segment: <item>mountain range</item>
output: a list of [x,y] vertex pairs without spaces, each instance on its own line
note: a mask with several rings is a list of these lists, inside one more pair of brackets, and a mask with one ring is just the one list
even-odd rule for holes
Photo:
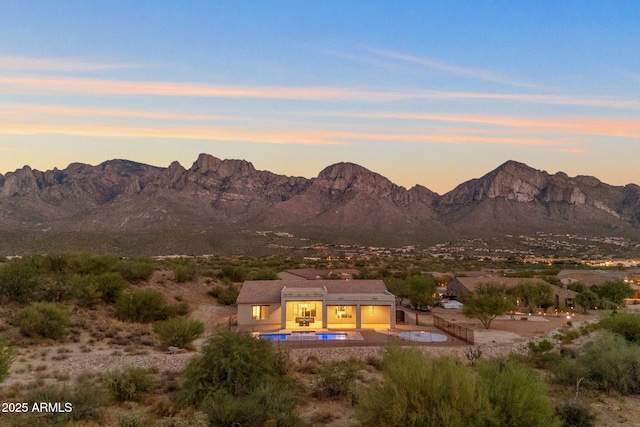
[[[538,231],[638,238],[640,234],[640,185],[612,186],[590,176],[570,177],[561,172],[550,174],[511,160],[483,176],[463,183],[442,196],[420,185],[407,189],[374,172],[353,163],[339,163],[327,167],[314,178],[292,177],[256,170],[250,162],[243,160],[224,160],[202,153],[188,170],[176,162],[165,168],[123,160],[110,160],[96,166],[74,163],[61,170],[38,171],[27,166],[0,176],[0,231],[5,242],[0,250],[54,250],[56,243],[73,241],[63,249],[123,252],[128,244],[154,244],[154,251],[208,251],[219,246],[243,252],[251,239],[247,231],[274,230],[334,243],[387,244],[420,244],[461,237],[498,236],[508,233],[528,234]],[[185,233],[191,236],[172,247],[171,238]],[[197,247],[188,245],[189,239],[200,242]]]

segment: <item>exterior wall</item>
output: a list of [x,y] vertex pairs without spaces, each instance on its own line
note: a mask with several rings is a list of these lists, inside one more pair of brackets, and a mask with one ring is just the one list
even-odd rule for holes
[[467,293],[469,293],[469,291],[457,278],[453,278],[448,284],[447,287],[447,291],[449,294],[458,298]]
[[350,310],[351,317],[347,318],[343,317],[340,317],[339,307],[341,306],[335,305],[328,305],[327,308],[327,316],[326,314],[327,327],[332,327],[332,325],[340,325],[340,327],[356,327],[357,307],[353,305],[342,306]]
[[390,325],[391,319],[391,307],[389,306],[368,305],[364,305],[360,307],[361,309],[361,322],[363,326],[367,324],[383,324]]
[[[238,304],[238,326],[253,326],[274,325],[279,327],[281,324],[281,309],[280,304]],[[267,319],[259,320],[252,318],[252,307],[255,305],[269,305],[269,315]]]

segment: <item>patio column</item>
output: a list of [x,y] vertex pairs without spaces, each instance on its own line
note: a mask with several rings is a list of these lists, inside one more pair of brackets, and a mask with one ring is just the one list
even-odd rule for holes
[[283,298],[281,298],[281,329],[286,329],[286,320],[287,316],[286,311],[286,300]]
[[327,327],[327,306],[324,300],[322,300],[322,328],[326,329]]
[[360,304],[357,304],[356,307],[356,329],[358,329],[362,327],[361,308]]

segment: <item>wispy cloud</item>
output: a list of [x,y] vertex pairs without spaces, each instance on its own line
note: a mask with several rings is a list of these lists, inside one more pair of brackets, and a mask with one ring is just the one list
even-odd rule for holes
[[453,129],[438,134],[354,132],[318,130],[264,131],[225,127],[158,127],[122,126],[99,123],[76,124],[62,123],[44,123],[9,121],[0,121],[0,134],[29,135],[60,134],[78,136],[177,139],[191,139],[229,141],[237,141],[272,144],[335,145],[346,145],[358,142],[381,141],[410,143],[461,144],[532,146],[546,146],[559,147],[576,146],[576,142],[569,138],[546,138],[515,136],[475,135]]
[[366,48],[370,51],[378,55],[385,57],[415,64],[438,70],[443,72],[501,84],[512,86],[534,88],[539,88],[542,86],[513,79],[498,73],[487,70],[463,67],[439,61],[419,57],[402,53],[372,48]]
[[139,68],[141,65],[129,64],[111,64],[85,61],[63,58],[33,58],[10,56],[0,56],[0,70],[7,71],[26,71],[49,72],[74,72],[85,73],[107,71],[120,69]]
[[640,101],[636,99],[628,100],[610,97],[521,94],[512,94],[469,92],[429,91],[376,91],[323,87],[276,87],[254,86],[230,86],[187,83],[118,81],[112,80],[45,77],[0,77],[0,91],[5,93],[54,94],[52,93],[119,96],[126,95],[188,97],[263,98],[268,99],[351,101],[374,102],[383,102],[414,99],[450,101],[483,99],[514,102],[611,108],[634,109],[640,108]]
[[71,107],[44,105],[22,104],[0,104],[0,116],[27,116],[35,114],[44,114],[52,116],[75,117],[97,117],[136,118],[166,120],[217,120],[228,119],[228,116],[197,114],[169,112],[145,110],[105,108]]
[[568,134],[618,136],[619,137],[640,138],[640,120],[632,120],[601,118],[584,118],[544,119],[537,118],[479,115],[458,115],[411,113],[340,113],[341,116],[350,115],[356,117],[361,117],[375,119],[382,119],[423,120],[439,122],[471,123],[483,125],[519,128],[529,132],[559,132]]

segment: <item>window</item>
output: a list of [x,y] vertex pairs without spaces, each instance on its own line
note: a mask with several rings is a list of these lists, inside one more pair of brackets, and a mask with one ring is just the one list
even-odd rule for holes
[[352,312],[352,306],[336,306],[335,313],[336,311],[336,318],[346,319],[350,319],[353,317]]
[[316,317],[316,303],[298,303],[294,305],[294,312],[297,317]]
[[252,306],[252,319],[257,320],[263,320],[268,318],[269,316],[269,306],[261,306],[255,305],[257,306]]

